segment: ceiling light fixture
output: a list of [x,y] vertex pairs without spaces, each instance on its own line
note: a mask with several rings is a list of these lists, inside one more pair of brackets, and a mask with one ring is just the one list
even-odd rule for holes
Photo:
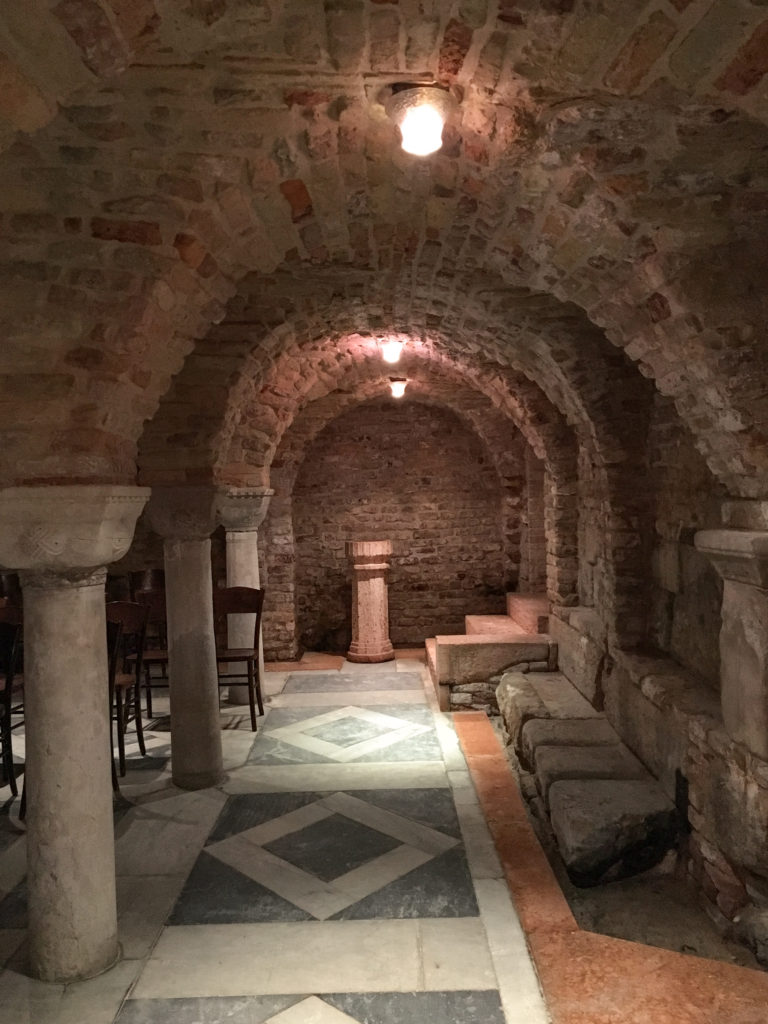
[[389,340],[382,342],[381,347],[382,357],[386,363],[394,364],[399,361],[403,347],[403,342],[396,340]]
[[391,393],[393,398],[399,398],[403,397],[408,381],[404,378],[389,378]]
[[385,102],[385,108],[388,114],[400,128],[403,151],[414,155],[425,156],[437,151],[442,145],[442,133],[446,118],[457,102],[451,92],[437,85],[419,86],[401,84],[393,86],[391,94]]

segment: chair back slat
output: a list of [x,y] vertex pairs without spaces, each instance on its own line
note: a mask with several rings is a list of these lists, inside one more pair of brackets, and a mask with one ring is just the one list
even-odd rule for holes
[[253,648],[258,647],[262,613],[265,593],[264,589],[244,587],[217,588],[213,592],[213,606],[217,644],[227,645],[227,617],[232,614],[255,614]]

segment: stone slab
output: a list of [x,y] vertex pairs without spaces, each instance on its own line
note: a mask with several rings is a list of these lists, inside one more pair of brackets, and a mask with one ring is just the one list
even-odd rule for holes
[[538,788],[546,801],[552,784],[562,780],[595,779],[650,779],[649,775],[640,762],[621,744],[606,746],[545,746],[538,749],[535,755],[535,771]]
[[549,660],[550,638],[544,634],[522,634],[515,640],[501,639],[497,634],[469,635],[445,635],[436,637],[436,658],[438,681],[442,684],[448,683],[452,684],[482,681],[517,664]]
[[570,718],[577,719],[600,718],[600,714],[569,680],[563,673],[557,672],[543,673],[537,672],[530,675],[530,682],[552,718],[565,719]]
[[533,763],[535,751],[540,747],[551,746],[600,746],[617,744],[621,739],[605,718],[589,718],[591,719],[557,720],[532,719],[522,726],[521,742],[522,750],[528,763]]
[[558,667],[592,705],[599,706],[601,702],[600,689],[600,681],[604,652],[600,644],[587,634],[564,620],[553,616],[550,622],[551,635],[558,645]]
[[674,842],[678,826],[676,809],[652,780],[562,780],[552,784],[549,795],[551,821],[558,845],[570,878],[577,885],[588,886],[638,873],[658,863]]
[[525,630],[529,632],[539,632],[542,628],[546,629],[549,612],[549,603],[546,595],[507,593],[506,598],[507,615],[515,621]]
[[515,639],[526,632],[520,625],[507,615],[465,615],[465,631],[467,635],[479,635],[498,634]]

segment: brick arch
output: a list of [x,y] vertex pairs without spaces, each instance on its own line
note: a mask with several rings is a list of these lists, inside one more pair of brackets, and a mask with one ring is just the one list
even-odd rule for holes
[[[90,103],[66,108],[30,145],[16,144],[0,163],[0,184],[11,175],[32,181],[33,210],[20,209],[10,217],[7,369],[10,395],[8,423],[22,418],[23,404],[33,399],[41,410],[38,433],[29,440],[8,429],[1,474],[13,482],[131,478],[137,438],[193,346],[205,367],[230,358],[212,350],[210,324],[224,316],[222,305],[236,293],[230,313],[244,300],[241,285],[258,260],[269,291],[271,272],[302,278],[346,273],[348,294],[356,289],[379,306],[381,323],[456,337],[456,324],[481,335],[485,318],[517,316],[520,294],[528,295],[531,330],[546,339],[560,313],[552,295],[571,303],[587,336],[592,319],[672,396],[716,472],[736,494],[762,494],[768,483],[760,397],[744,365],[761,367],[762,296],[752,294],[749,318],[742,302],[700,295],[691,309],[691,288],[679,264],[708,265],[732,251],[720,236],[728,218],[715,204],[690,210],[687,224],[699,234],[698,254],[662,235],[647,208],[662,201],[666,178],[651,146],[663,122],[667,136],[684,137],[687,161],[706,148],[714,181],[726,180],[723,128],[703,111],[662,105],[656,114],[640,101],[614,98],[545,108],[526,100],[500,108],[472,84],[466,115],[442,161],[411,177],[388,154],[392,129],[355,93],[340,112],[327,95],[279,91],[257,115],[243,116],[238,91],[207,82],[194,105],[158,71],[129,67],[115,88],[91,95]],[[548,343],[549,386],[567,401],[563,362],[587,363],[606,342],[593,324],[596,344],[581,352],[560,338]],[[388,202],[380,202],[372,180],[339,168],[365,159],[370,149],[389,161]],[[757,189],[741,197],[733,233],[747,244]],[[193,125],[201,138],[216,137],[213,153],[190,154],[185,144]],[[591,372],[602,380],[620,367],[604,353]],[[29,350],[39,353],[47,372],[29,372]],[[758,137],[737,117],[739,130],[756,153]],[[623,150],[601,142],[612,133],[629,139]],[[483,117],[497,132],[480,146]],[[377,287],[361,284],[353,268],[362,266]],[[743,263],[757,265],[754,248],[744,244]],[[542,186],[541,160],[555,168]],[[258,150],[256,127],[271,144]],[[589,371],[576,365],[572,373],[583,381]],[[199,439],[193,430],[178,431],[178,436]],[[204,386],[194,392],[208,405]]]
[[[275,658],[294,657],[298,651],[294,566],[293,501],[294,483],[314,440],[343,414],[388,394],[385,375],[383,379],[381,364],[377,359],[365,367],[366,374],[355,373],[353,387],[348,374],[337,382],[338,386],[303,406],[282,436],[270,465],[270,483],[275,492],[264,528],[265,561],[271,598],[265,626],[268,649]],[[499,479],[502,498],[502,532],[522,530],[521,499],[527,491],[525,450],[531,450],[509,414],[460,376],[425,365],[409,366],[407,401],[451,411],[480,441],[491,459]],[[550,541],[547,565],[550,597],[556,604],[575,600],[576,558],[576,498],[572,484],[577,465],[571,436],[571,460],[569,466],[567,432],[551,463],[558,477],[551,477],[545,496]],[[514,557],[519,541],[514,537],[512,552],[505,544],[506,554]],[[248,444],[248,423],[242,422],[243,443]],[[543,434],[547,437],[547,424],[542,424]]]
[[[10,12],[0,17],[0,29],[17,39],[14,65],[43,80],[32,31],[48,39],[53,26],[87,74],[81,85],[51,93],[66,104],[48,125],[13,143],[0,161],[0,186],[14,199],[3,227],[8,310],[3,370],[9,385],[8,423],[23,419],[24,403],[36,402],[38,431],[31,439],[6,429],[0,473],[9,482],[132,478],[136,441],[183,360],[252,270],[314,276],[342,266],[355,288],[353,268],[365,268],[382,288],[361,288],[380,304],[382,323],[452,335],[467,282],[477,290],[477,320],[489,305],[503,311],[516,287],[565,300],[586,312],[676,403],[717,475],[737,494],[756,495],[768,491],[764,397],[755,382],[764,373],[764,297],[754,287],[763,238],[766,104],[757,86],[763,72],[749,58],[765,30],[759,9],[719,34],[715,52],[678,82],[674,57],[689,26],[667,11],[659,38],[670,44],[645,65],[644,24],[635,24],[622,3],[611,14],[613,52],[581,63],[576,24],[588,25],[593,13],[580,9],[578,19],[528,11],[512,24],[492,10],[463,22],[442,5],[427,44],[420,20],[404,10],[369,12],[346,25],[343,45],[331,10],[297,26],[287,2],[268,25],[223,1],[195,0],[177,22],[158,23],[150,0],[84,0],[58,5],[37,24],[16,32]],[[385,74],[417,57],[443,81],[459,81],[466,93],[439,158],[417,167],[397,154],[392,127],[362,85],[362,74]],[[294,87],[277,78],[255,94],[235,75],[219,71],[246,38],[276,47],[275,64],[301,51],[310,78],[327,56],[351,76],[344,89]],[[695,287],[700,270],[715,266],[738,285],[728,294]],[[368,32],[392,22],[390,68],[384,69],[380,49],[367,47]],[[525,54],[526,80],[516,64],[528,40],[538,58]],[[554,314],[550,297],[537,313],[546,322]],[[147,59],[133,60],[134,45],[147,47]],[[96,21],[76,20],[87,9]],[[349,32],[361,41],[349,51]]]

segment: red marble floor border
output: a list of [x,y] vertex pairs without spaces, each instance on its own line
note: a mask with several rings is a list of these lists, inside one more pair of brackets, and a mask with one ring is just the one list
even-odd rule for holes
[[547,859],[527,819],[521,795],[495,732],[484,713],[465,712],[454,715],[454,724],[521,921],[553,1024],[768,1024],[768,975],[761,972],[582,931],[576,922]]
[[341,670],[345,659],[341,656],[326,654],[312,653],[308,656],[306,655],[299,661],[285,661],[267,662],[264,667],[266,672],[296,672]]

